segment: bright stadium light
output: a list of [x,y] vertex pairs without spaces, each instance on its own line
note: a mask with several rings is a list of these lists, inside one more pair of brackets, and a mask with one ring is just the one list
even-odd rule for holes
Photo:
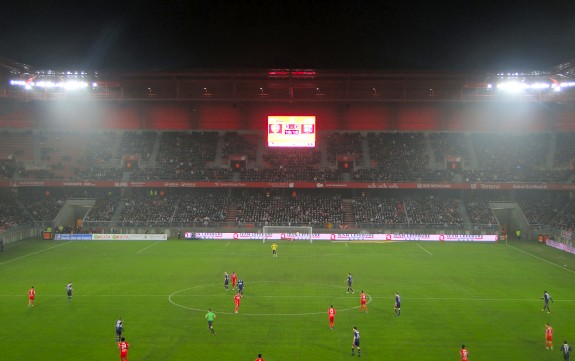
[[530,85],[531,90],[532,89],[548,89],[550,88],[550,84],[546,83],[534,83]]
[[63,82],[63,87],[67,90],[74,90],[83,89],[87,87],[88,87],[88,83],[83,81],[68,81],[64,83]]
[[506,91],[514,93],[519,92],[521,91],[529,88],[529,85],[527,84],[515,81],[507,81],[509,82],[504,82],[497,84],[497,88]]

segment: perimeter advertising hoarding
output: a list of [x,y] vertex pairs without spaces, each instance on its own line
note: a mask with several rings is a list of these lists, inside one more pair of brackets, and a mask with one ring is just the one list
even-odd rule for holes
[[[323,233],[321,234],[312,234],[312,240],[319,240],[344,241],[435,241],[458,242],[466,241],[471,242],[494,242],[498,240],[498,235],[458,235],[436,234],[371,234],[351,233],[349,234]],[[196,239],[220,239],[225,240],[262,239],[262,233],[230,233],[196,232],[194,234]],[[268,235],[267,240],[282,240],[285,238],[292,238],[304,240],[310,239],[305,235],[293,233],[273,233]]]
[[54,240],[154,240],[158,241],[163,240],[167,240],[167,234],[54,234]]

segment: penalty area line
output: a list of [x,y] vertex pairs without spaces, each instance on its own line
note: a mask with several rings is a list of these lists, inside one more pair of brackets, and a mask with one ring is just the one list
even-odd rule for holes
[[153,243],[153,244],[146,247],[137,252],[137,254],[139,254],[148,249],[160,243],[161,242],[157,242]]
[[34,255],[40,253],[59,247],[72,242],[73,241],[69,241],[64,243],[47,248],[39,251],[33,252],[17,258],[0,263],[0,266],[6,264]]
[[419,244],[417,244],[417,246],[430,255],[433,256],[433,254]]

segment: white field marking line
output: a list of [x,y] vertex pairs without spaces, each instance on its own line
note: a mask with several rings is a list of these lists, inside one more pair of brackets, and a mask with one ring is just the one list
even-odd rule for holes
[[[241,313],[242,316],[307,316],[311,315],[324,314],[326,311],[322,311],[318,312],[312,312],[291,314],[275,313]],[[173,301],[172,297],[182,292],[193,289],[204,287],[207,285],[200,285],[189,288],[182,289],[174,292],[168,296],[168,301],[174,306],[193,311],[197,311],[201,312],[206,310],[204,309],[195,308],[181,305]],[[343,312],[355,309],[359,309],[359,306],[358,306],[348,308],[339,310],[337,311]],[[370,304],[372,301],[372,297],[366,293],[368,300],[365,304]],[[320,285],[318,284],[312,283],[286,282],[287,283],[295,283],[311,285]],[[336,288],[340,288],[344,289],[344,286],[328,285],[322,285]],[[218,312],[220,314],[229,315],[233,315],[236,313],[228,312]],[[255,282],[250,283],[265,283],[276,282],[274,281],[259,281]],[[284,297],[282,296],[266,296],[271,298],[274,297]],[[291,296],[294,298],[300,298],[303,296]],[[266,297],[264,296],[255,296],[258,297]],[[209,295],[210,298],[214,295]],[[322,296],[314,296],[317,297],[324,297]],[[349,299],[349,296],[344,297]],[[186,295],[179,295],[182,296],[188,296]],[[337,296],[338,298],[341,296]]]
[[159,241],[157,242],[156,242],[151,245],[144,248],[137,252],[137,254],[138,254],[156,245],[160,243]]
[[[537,298],[522,299],[518,298],[501,299],[491,298],[440,297],[410,297],[409,300],[420,301],[464,301],[513,302],[543,302]],[[75,298],[117,297],[137,297],[141,298],[150,297],[171,297],[184,290],[180,290],[170,295],[161,294],[154,295],[148,294],[117,294],[113,295],[95,294],[74,295]],[[245,296],[253,299],[260,298],[307,298],[305,299],[316,298],[320,299],[328,297],[331,299],[350,299],[350,296],[307,296],[299,295],[287,296],[269,295],[265,296],[259,295],[249,295]],[[177,297],[182,298],[209,297],[230,297],[226,294],[219,295],[209,294],[197,294],[195,295],[177,295]],[[381,299],[394,300],[393,296],[369,296],[370,300]],[[64,298],[67,296],[62,294],[52,295],[42,294],[42,297],[47,297]],[[561,299],[554,302],[567,303],[575,302],[575,299]],[[14,295],[0,295],[0,297],[22,297],[22,294]]]
[[62,246],[71,242],[73,241],[69,241],[64,243],[47,248],[39,251],[33,252],[23,256],[10,260],[0,263],[0,266],[6,264],[34,255],[46,251]]
[[510,245],[507,245],[507,246],[523,253],[530,256],[547,263],[562,269],[569,272],[574,273],[575,273],[575,271],[572,270],[558,264],[554,263],[550,261],[540,257],[533,254],[520,249]]
[[417,246],[426,252],[430,255],[432,256],[434,255],[419,244],[417,244]]
[[226,247],[232,242],[228,242],[225,244],[225,248]]

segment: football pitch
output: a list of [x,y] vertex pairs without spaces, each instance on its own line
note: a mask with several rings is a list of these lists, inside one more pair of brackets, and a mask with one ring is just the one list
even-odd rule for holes
[[[270,244],[259,241],[50,241],[26,240],[8,246],[0,255],[0,318],[1,360],[118,360],[114,326],[117,319],[122,318],[131,361],[224,360],[254,360],[260,352],[266,361],[311,360],[324,361],[350,360],[354,325],[361,333],[361,360],[432,360],[437,361],[458,360],[461,344],[467,345],[471,361],[516,360],[562,360],[559,348],[565,339],[575,347],[575,256],[531,241],[502,244],[413,242],[385,243],[279,242],[278,258],[272,258]],[[246,284],[238,315],[234,313],[233,291],[223,289],[224,272],[235,272]],[[545,322],[554,328],[554,351],[545,349]],[[542,312],[544,289],[553,296],[552,313]],[[210,332],[205,317],[209,307],[216,313],[214,337]],[[368,313],[359,311],[359,294],[362,289],[368,296]],[[336,308],[335,330],[329,328],[327,311],[331,304]],[[27,290],[33,285],[36,290],[36,305],[28,308]],[[395,291],[401,294],[401,316],[396,316],[393,309]],[[355,293],[346,293],[348,271],[353,275]],[[68,303],[65,287],[70,280],[73,284],[73,299]]]

